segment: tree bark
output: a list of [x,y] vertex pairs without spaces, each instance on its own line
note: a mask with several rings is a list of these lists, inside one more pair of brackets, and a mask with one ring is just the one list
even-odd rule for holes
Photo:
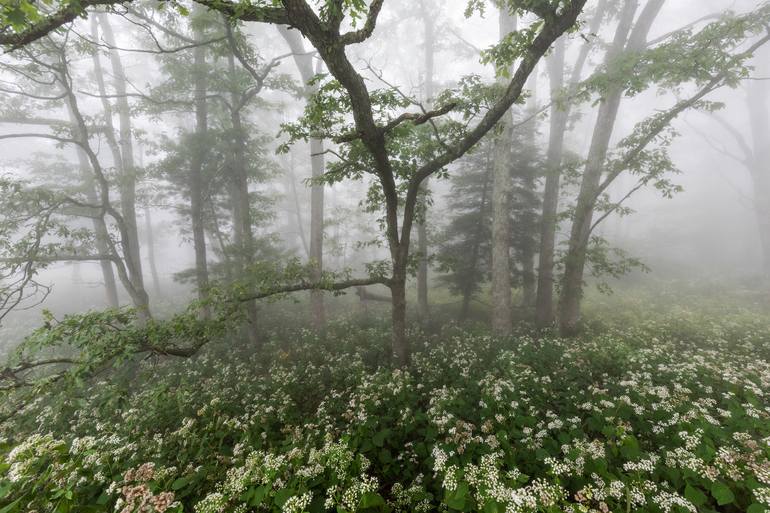
[[[522,278],[522,291],[521,306],[527,308],[533,307],[536,300],[535,250],[537,242],[525,240],[521,252]],[[532,148],[536,148],[537,120],[537,67],[529,78],[528,88],[530,92],[527,108],[527,116],[532,118],[525,124],[525,144]],[[536,176],[524,174],[520,178],[522,187],[528,191],[532,196],[536,196]],[[536,231],[536,215],[534,211],[528,210],[519,222],[530,224],[532,231]]]
[[[92,176],[88,159],[82,148],[78,147],[76,151],[79,165],[80,174],[83,181],[87,200],[92,204],[102,204],[97,195],[95,182]],[[107,302],[111,308],[119,308],[119,302],[115,274],[110,260],[100,260],[99,262],[104,283]],[[96,217],[91,220],[95,235],[95,245],[99,254],[105,255],[111,253],[109,242],[109,234],[106,223],[103,217]],[[78,129],[75,117],[72,111],[72,106],[68,104],[68,112],[73,128],[75,138],[82,138],[82,135]]]
[[[194,92],[195,125],[189,172],[189,184],[191,221],[195,259],[195,272],[198,298],[202,301],[206,300],[209,281],[204,223],[203,190],[203,168],[207,150],[207,130],[208,116],[207,107],[206,50],[204,46],[196,46],[193,50],[193,70]],[[198,42],[204,41],[204,36],[202,29],[196,29],[194,39]],[[201,309],[201,315],[204,319],[209,317],[209,308],[204,305]]]
[[[424,97],[423,101],[426,111],[431,110],[434,96],[434,83],[435,23],[434,9],[426,5],[427,0],[421,0],[420,5],[421,16],[423,24],[424,34]],[[427,322],[429,318],[428,277],[429,270],[428,263],[427,209],[427,205],[423,205],[422,219],[417,223],[417,244],[419,256],[417,275],[418,316],[423,323]],[[427,178],[422,185],[423,192],[428,190]]]
[[[318,182],[323,175],[325,166],[323,153],[324,149],[323,139],[310,138],[311,178],[310,232],[309,257],[312,267],[311,278],[320,280],[323,270],[324,207],[324,185]],[[280,26],[279,31],[287,42],[293,54],[294,60],[305,87],[305,98],[307,99],[316,92],[317,88],[308,84],[315,74],[312,63],[312,55],[306,51],[299,33]],[[326,322],[326,317],[323,291],[311,290],[310,295],[311,312],[315,329],[324,329]]]
[[[610,85],[603,99],[601,99],[588,156],[575,209],[565,264],[565,269],[560,300],[560,332],[566,336],[574,335],[578,330],[580,314],[580,305],[583,289],[583,278],[586,261],[586,253],[589,242],[596,196],[602,175],[610,141],[623,93],[622,87]],[[634,26],[633,21],[634,14],[638,6],[636,1],[628,1],[623,8],[613,42],[607,53],[606,62],[609,67],[624,52],[637,52],[643,48],[651,25],[661,8],[665,0],[649,0]]]
[[[753,185],[754,209],[762,255],[762,270],[766,279],[770,278],[770,118],[768,120],[767,87],[765,82],[754,80],[747,86],[747,99],[750,122],[752,147],[747,151]],[[766,77],[770,69],[768,52],[764,51],[756,57],[755,73],[761,77]]]
[[[232,152],[230,156],[231,185],[233,208],[234,240],[237,254],[235,260],[238,271],[241,275],[247,273],[255,255],[255,247],[249,190],[249,180],[248,165],[246,161],[246,135],[243,125],[241,114],[241,109],[244,105],[237,87],[235,60],[234,54],[237,50],[231,46],[231,51],[227,56],[228,69],[231,79],[232,88],[230,92],[230,117],[232,132]],[[251,345],[258,346],[260,342],[257,329],[258,322],[257,307],[255,300],[245,304],[248,325],[246,329],[246,334]],[[234,39],[229,37],[230,45],[235,45]]]
[[[547,58],[546,64],[550,80],[551,102],[549,140],[546,158],[546,176],[542,206],[537,291],[535,306],[535,321],[537,326],[541,328],[552,326],[555,322],[554,301],[554,284],[555,244],[560,187],[561,167],[568,121],[572,105],[568,98],[566,105],[560,105],[560,95],[564,86],[565,68],[566,38],[562,37],[556,43],[552,55]],[[582,71],[591,48],[590,42],[585,42],[581,48],[570,77],[568,94],[572,93],[581,79]],[[606,13],[608,5],[607,0],[600,0],[589,24],[588,30],[590,34],[596,34]]]
[[[512,328],[510,240],[511,232],[511,207],[512,185],[510,169],[511,159],[510,148],[512,137],[512,114],[509,109],[499,123],[500,131],[494,142],[494,152],[492,198],[493,221],[492,232],[492,258],[491,281],[492,305],[492,331],[499,335],[508,335]],[[499,16],[500,40],[516,29],[516,21],[505,8],[501,8]]]
[[[125,257],[132,283],[135,289],[145,291],[144,284],[137,222],[136,205],[136,169],[134,157],[133,140],[130,108],[127,97],[127,81],[124,68],[119,54],[115,48],[115,38],[107,15],[103,13],[98,13],[98,20],[101,27],[105,42],[110,47],[109,54],[113,77],[113,85],[115,90],[119,128],[118,144],[120,149],[120,160],[115,164],[119,166],[120,178],[120,184],[119,189],[121,201],[121,211],[127,231],[129,252]],[[110,119],[109,126],[113,124]]]

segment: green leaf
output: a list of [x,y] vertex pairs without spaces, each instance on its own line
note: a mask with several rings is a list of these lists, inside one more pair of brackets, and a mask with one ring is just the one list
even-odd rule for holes
[[749,513],[765,513],[767,510],[764,506],[758,503],[753,503],[747,508],[746,512]]
[[172,483],[171,488],[173,491],[176,491],[182,488],[183,488],[189,483],[190,479],[187,477],[181,477],[179,478],[178,478]]
[[450,492],[447,492],[445,496],[445,504],[452,509],[463,511],[464,510],[469,490],[468,484],[463,482],[459,484],[455,490]]
[[696,506],[701,506],[707,501],[707,496],[699,489],[687,484],[685,488],[684,493],[685,498]]
[[390,429],[384,429],[377,433],[372,437],[372,443],[377,447],[383,447],[384,443],[386,439],[390,434]]
[[278,491],[275,494],[274,501],[277,506],[281,506],[290,498],[295,495],[296,491],[290,488],[286,488]]
[[718,505],[720,506],[732,503],[735,499],[734,494],[728,486],[721,482],[715,482],[711,487],[711,492],[712,496],[716,499]]
[[360,500],[359,505],[359,509],[365,509],[385,506],[386,504],[385,500],[376,492],[368,492],[363,494]]
[[266,485],[262,485],[254,489],[253,493],[249,501],[249,505],[253,507],[257,507],[261,504],[270,488]]
[[1,509],[0,508],[0,513],[10,513],[15,510],[15,507],[19,504],[22,499],[22,497],[20,497],[13,502],[9,504]]

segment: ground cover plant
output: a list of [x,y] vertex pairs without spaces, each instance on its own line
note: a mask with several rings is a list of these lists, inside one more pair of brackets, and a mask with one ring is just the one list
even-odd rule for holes
[[482,331],[449,326],[437,334],[411,333],[417,347],[411,367],[400,369],[383,365],[382,349],[389,336],[387,328],[339,321],[323,337],[306,329],[274,331],[263,353],[234,352],[215,344],[194,359],[134,361],[124,377],[43,396],[4,425],[0,448],[0,512],[86,511],[222,513],[232,511],[377,511],[590,512],[765,511],[770,505],[770,405],[766,395],[770,382],[770,327],[761,317],[731,316],[718,319],[681,314],[659,315],[621,326],[598,325],[576,340],[547,335],[536,337],[523,329],[508,338],[495,338]]

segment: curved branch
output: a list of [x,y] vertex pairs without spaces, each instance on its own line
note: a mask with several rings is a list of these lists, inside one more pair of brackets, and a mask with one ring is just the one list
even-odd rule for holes
[[339,40],[342,45],[348,45],[362,42],[369,38],[373,32],[376,25],[377,19],[385,0],[373,0],[370,5],[366,20],[363,28],[358,30],[345,33],[340,36]]
[[81,0],[68,4],[59,10],[21,32],[12,32],[0,34],[0,45],[9,47],[9,51],[13,51],[37,40],[82,15],[87,7],[101,5],[111,5],[133,1],[131,0]]

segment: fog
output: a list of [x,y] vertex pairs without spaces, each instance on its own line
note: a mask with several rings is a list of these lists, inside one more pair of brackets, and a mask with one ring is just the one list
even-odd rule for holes
[[[0,6],[0,413],[0,505],[0,511],[197,511],[664,511],[765,511],[770,505],[767,458],[751,448],[770,439],[760,421],[768,418],[770,291],[770,4],[759,0],[251,0],[11,1]],[[635,385],[664,403],[679,415],[668,425],[658,419],[658,402],[637,416],[608,412],[602,393],[641,412],[648,406],[633,393]],[[70,449],[51,469],[71,468],[89,477],[47,488],[42,454],[53,454],[58,446]],[[77,460],[80,443],[115,456],[114,476]],[[706,428],[701,465],[682,475],[665,451],[694,451]],[[614,466],[626,477],[646,453],[657,474],[598,484]],[[594,441],[615,455],[589,472],[573,459],[560,468],[553,458],[600,459]],[[100,437],[108,429],[129,445],[156,438],[127,457]],[[326,470],[338,449],[344,470],[326,475],[292,467],[294,459]],[[187,457],[187,446],[218,437],[220,445]],[[222,403],[223,434],[203,422]],[[592,410],[618,428],[610,434],[585,416]],[[718,460],[722,445],[756,459]],[[668,429],[679,429],[682,447],[666,446]],[[736,381],[724,384],[717,369],[723,362]],[[224,411],[253,405],[249,419]],[[515,457],[507,436],[531,453]],[[162,445],[182,432],[181,450]],[[728,460],[748,462],[742,470],[728,471]],[[542,407],[543,385],[556,398]],[[414,410],[416,424],[404,428],[406,413]],[[512,489],[493,497],[494,482]],[[136,410],[157,399],[142,419]],[[583,435],[558,435],[562,426]]]

